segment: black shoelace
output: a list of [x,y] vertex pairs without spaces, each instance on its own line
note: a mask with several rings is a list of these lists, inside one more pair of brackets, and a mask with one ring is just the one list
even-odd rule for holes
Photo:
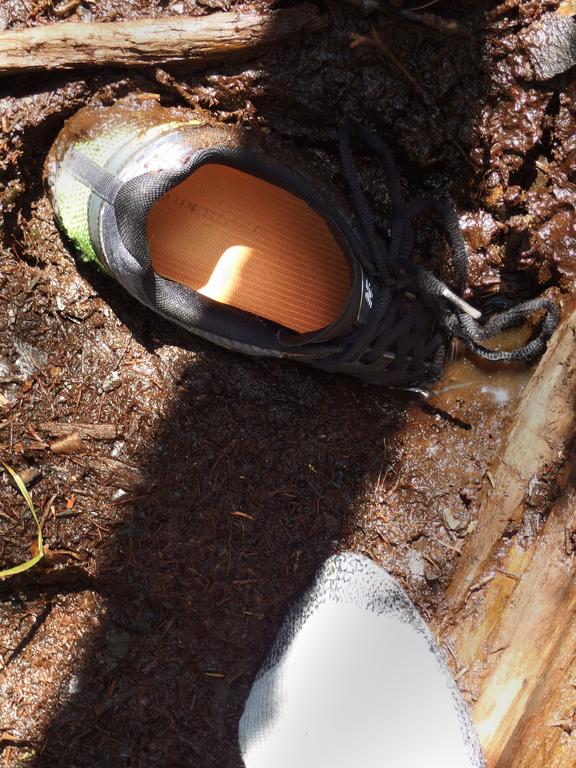
[[[406,375],[406,380],[422,383],[434,381],[441,375],[450,339],[455,336],[476,355],[491,361],[531,361],[541,356],[559,321],[559,311],[555,302],[544,297],[522,302],[505,311],[492,315],[483,325],[478,322],[480,315],[432,273],[413,262],[413,220],[423,212],[432,213],[446,231],[451,250],[458,291],[464,291],[468,272],[468,256],[453,203],[450,199],[420,198],[409,204],[403,200],[399,175],[390,150],[378,136],[356,124],[347,124],[340,133],[340,154],[343,171],[354,199],[361,228],[360,234],[367,255],[361,258],[363,268],[376,284],[373,306],[367,323],[341,341],[309,346],[310,355],[321,359],[322,368],[333,369],[347,363],[361,363],[369,366],[384,357],[390,358],[389,370]],[[389,237],[385,240],[378,232],[375,215],[361,188],[359,172],[352,156],[351,138],[359,138],[380,160],[385,174],[391,206]],[[524,346],[511,351],[490,349],[479,343],[517,325],[537,311],[545,312],[538,334]],[[437,321],[430,328],[430,310]]]

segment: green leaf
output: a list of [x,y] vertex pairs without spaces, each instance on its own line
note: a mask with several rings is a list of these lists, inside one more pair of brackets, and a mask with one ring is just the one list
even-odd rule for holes
[[0,571],[0,581],[24,572],[35,566],[44,557],[44,548],[42,530],[33,502],[27,489],[20,475],[1,459],[0,463],[3,467],[5,471],[9,473],[23,497],[31,513],[37,528],[37,546],[38,554],[29,560],[16,566]]

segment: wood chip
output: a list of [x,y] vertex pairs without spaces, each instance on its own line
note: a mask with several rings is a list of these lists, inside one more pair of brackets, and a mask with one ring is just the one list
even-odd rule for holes
[[58,454],[76,453],[84,450],[85,446],[83,440],[77,432],[73,432],[73,433],[61,439],[51,443],[50,448],[53,453]]
[[39,425],[39,430],[48,434],[54,437],[65,437],[75,433],[84,439],[89,438],[100,440],[117,440],[121,435],[120,431],[114,424],[88,424],[78,423],[66,424],[58,422],[46,422]]
[[27,487],[34,482],[37,478],[41,476],[41,470],[36,467],[28,467],[19,473],[22,480]]
[[144,478],[143,473],[136,467],[121,462],[111,458],[99,458],[93,457],[90,462],[90,467],[95,471],[102,476],[112,485],[116,487],[129,488],[142,485]]
[[489,574],[474,584],[470,586],[469,591],[470,594],[479,591],[489,583],[495,578],[495,574]]
[[60,18],[65,18],[75,12],[80,5],[82,0],[67,0],[69,1],[55,7],[53,11],[54,15]]
[[1,393],[0,394],[0,408],[3,409],[8,408],[12,406],[12,402],[5,396]]

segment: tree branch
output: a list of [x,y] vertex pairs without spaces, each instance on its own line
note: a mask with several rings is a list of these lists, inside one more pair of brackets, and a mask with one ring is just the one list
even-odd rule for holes
[[62,23],[0,33],[0,75],[36,70],[61,70],[89,66],[138,66],[177,63],[199,66],[229,58],[252,55],[267,46],[299,38],[302,33],[316,31],[325,27],[325,21],[314,6],[304,4],[289,9],[270,13],[262,13],[251,11],[214,13],[205,17],[175,17],[112,23]]

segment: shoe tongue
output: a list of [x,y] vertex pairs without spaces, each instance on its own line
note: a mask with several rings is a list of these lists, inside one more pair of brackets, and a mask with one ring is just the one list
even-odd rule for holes
[[282,343],[288,346],[297,346],[302,344],[317,343],[334,340],[346,336],[357,327],[366,323],[373,305],[373,289],[370,280],[366,275],[360,264],[356,262],[354,266],[352,286],[346,306],[340,316],[328,326],[319,330],[301,334],[282,331],[281,338]]

